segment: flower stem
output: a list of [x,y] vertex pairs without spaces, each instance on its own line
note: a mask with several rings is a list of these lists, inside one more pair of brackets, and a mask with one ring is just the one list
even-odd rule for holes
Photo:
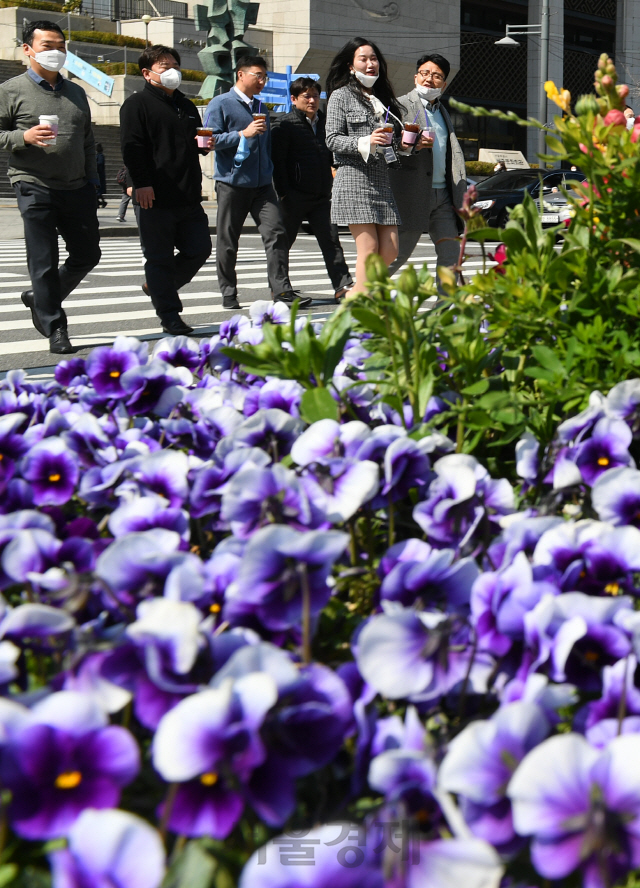
[[163,842],[166,842],[166,839],[168,824],[175,801],[179,787],[179,783],[170,783],[165,799],[162,815],[159,827],[159,831]]
[[626,713],[627,691],[627,680],[629,661],[629,655],[625,659],[625,665],[624,670],[622,692],[619,703],[618,710],[618,717],[617,734],[618,736],[622,734],[623,723]]
[[305,666],[311,662],[311,620],[310,611],[311,607],[309,583],[306,564],[300,564],[300,570],[302,593],[302,659]]
[[388,502],[388,547],[390,547],[394,544],[395,538],[395,511],[394,504],[391,493],[389,493]]

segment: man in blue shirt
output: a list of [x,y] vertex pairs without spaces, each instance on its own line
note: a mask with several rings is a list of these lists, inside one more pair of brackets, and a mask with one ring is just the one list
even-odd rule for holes
[[291,304],[297,297],[301,307],[310,304],[311,299],[299,296],[292,288],[288,273],[288,242],[272,180],[271,137],[268,109],[256,98],[267,83],[266,64],[261,56],[246,56],[238,62],[236,85],[228,93],[215,97],[208,106],[205,116],[205,125],[213,130],[215,142],[215,159],[214,174],[218,206],[217,213],[216,261],[218,279],[225,309],[238,309],[236,263],[240,234],[247,215],[251,214],[258,227],[263,240],[267,261],[267,273],[274,300]]
[[428,53],[417,61],[413,90],[398,99],[404,109],[403,118],[405,123],[418,122],[423,130],[413,155],[402,159],[402,168],[389,170],[391,183],[401,219],[398,257],[389,268],[392,272],[404,264],[411,255],[423,232],[428,232],[435,246],[438,265],[452,266],[457,264],[459,253],[458,235],[462,229],[462,223],[454,209],[462,206],[462,199],[467,188],[465,162],[450,116],[439,100],[446,87],[450,68],[449,62],[438,53]]

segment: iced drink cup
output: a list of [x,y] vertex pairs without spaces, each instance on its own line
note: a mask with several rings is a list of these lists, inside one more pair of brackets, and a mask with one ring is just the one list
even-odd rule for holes
[[402,137],[402,145],[408,148],[412,147],[415,143],[421,128],[418,124],[412,123],[408,123],[404,125]]
[[266,120],[266,113],[253,113],[253,119],[257,121],[258,120]]
[[56,145],[59,122],[59,117],[56,115],[39,115],[39,125],[48,126],[53,130],[53,138],[48,141],[48,145]]
[[393,125],[386,124],[382,128],[385,133],[387,137],[386,145],[390,145],[392,142],[394,129]]
[[206,128],[197,128],[197,146],[200,148],[205,148],[205,149],[209,147],[209,140],[213,134],[212,129]]
[[429,139],[434,142],[435,136],[435,130],[428,126],[423,129],[422,134],[425,138]]

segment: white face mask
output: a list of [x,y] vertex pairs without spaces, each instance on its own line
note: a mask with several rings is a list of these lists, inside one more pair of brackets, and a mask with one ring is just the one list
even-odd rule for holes
[[167,71],[163,71],[161,75],[156,71],[150,72],[160,78],[160,85],[165,87],[165,89],[177,89],[182,82],[182,72],[177,68],[169,68]]
[[633,130],[635,123],[635,117],[631,117],[627,119],[626,126],[628,130]]
[[368,88],[372,88],[380,75],[367,75],[355,70],[352,71],[354,75],[362,85]]
[[438,98],[439,98],[442,92],[442,88],[436,88],[426,87],[420,84],[416,84],[415,88],[419,95],[425,98],[428,102],[432,103]]
[[48,71],[58,72],[64,67],[66,60],[66,53],[59,50],[45,50],[47,51],[36,52],[32,57],[42,68]]
[[159,76],[161,85],[168,89],[175,90],[180,86],[182,78],[182,72],[178,69],[172,68],[162,72]]

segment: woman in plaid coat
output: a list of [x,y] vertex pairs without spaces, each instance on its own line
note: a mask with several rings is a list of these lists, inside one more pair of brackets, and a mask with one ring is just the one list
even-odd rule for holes
[[388,134],[382,129],[389,108],[388,123],[395,125],[394,141],[402,129],[393,118],[401,118],[401,113],[387,75],[386,62],[375,44],[363,38],[354,38],[345,45],[333,60],[327,81],[328,101],[325,134],[327,147],[333,151],[337,171],[333,187],[331,221],[339,225],[348,225],[356,243],[357,255],[355,284],[347,295],[362,291],[366,281],[365,263],[368,256],[377,252],[388,265],[396,258],[398,251],[397,227],[400,221],[390,184],[386,160],[381,151],[388,143]]

